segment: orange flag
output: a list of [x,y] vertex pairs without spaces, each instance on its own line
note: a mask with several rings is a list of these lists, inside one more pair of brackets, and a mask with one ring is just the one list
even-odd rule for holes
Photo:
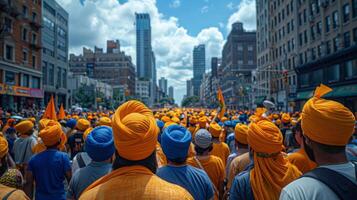
[[217,99],[218,99],[221,110],[219,114],[218,113],[218,118],[221,119],[223,117],[226,110],[226,108],[225,104],[224,99],[221,88],[219,88],[218,91],[217,95]]
[[63,104],[61,104],[59,112],[57,116],[58,120],[62,120],[65,119],[65,113],[64,109]]
[[46,108],[45,113],[44,113],[42,118],[50,119],[55,120],[57,120],[56,112],[55,107],[54,99],[52,95],[51,98]]

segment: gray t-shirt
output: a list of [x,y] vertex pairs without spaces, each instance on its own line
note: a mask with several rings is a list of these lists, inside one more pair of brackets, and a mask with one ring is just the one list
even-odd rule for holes
[[31,136],[23,138],[22,137],[18,138],[15,140],[13,148],[14,158],[15,163],[18,164],[28,163],[32,156],[33,156],[33,152],[32,149],[37,143],[37,141],[35,137]]
[[72,177],[71,181],[70,181],[68,190],[67,194],[67,198],[72,199],[70,198],[78,199],[83,191],[94,182],[105,175],[111,172],[112,167],[112,163],[100,162],[91,162],[89,165],[83,168],[78,169],[76,172]]
[[[280,196],[280,200],[318,200],[322,199],[335,200],[340,200],[337,196],[328,186],[321,182],[315,179],[307,177],[303,177],[296,180],[284,187],[282,191]],[[324,167],[335,171],[343,175],[348,178],[352,181],[357,184],[355,173],[355,166],[350,162],[342,164],[335,165],[331,165],[319,166]]]

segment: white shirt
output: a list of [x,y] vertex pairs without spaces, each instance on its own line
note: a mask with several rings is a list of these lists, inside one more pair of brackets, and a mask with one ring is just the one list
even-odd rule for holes
[[[333,200],[340,200],[337,196],[328,186],[321,182],[315,179],[307,177],[303,177],[296,180],[284,187],[282,191],[280,196],[280,200],[320,200],[324,199]],[[350,162],[342,164],[332,165],[319,166],[324,167],[335,171],[343,175],[348,178],[355,183],[357,183],[355,173],[355,169],[354,165]]]

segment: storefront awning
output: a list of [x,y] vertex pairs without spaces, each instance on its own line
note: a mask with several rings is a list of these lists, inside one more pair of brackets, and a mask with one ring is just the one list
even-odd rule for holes
[[[324,96],[328,98],[333,98],[348,97],[357,96],[357,85],[349,85],[345,86],[341,86],[332,88],[334,90]],[[299,92],[298,91],[296,100],[305,100],[311,98],[313,95],[314,90],[309,90],[311,91],[307,91]]]

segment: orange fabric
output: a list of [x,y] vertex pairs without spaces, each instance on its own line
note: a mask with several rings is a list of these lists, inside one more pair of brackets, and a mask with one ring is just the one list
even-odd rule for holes
[[225,105],[224,98],[221,88],[218,89],[217,98],[218,99],[220,106],[221,109],[218,115],[219,120],[220,119],[223,118],[224,114],[226,110]]
[[166,123],[171,121],[170,117],[166,116],[164,116],[161,118],[161,122],[162,120],[165,124]]
[[195,156],[196,153],[194,148],[194,144],[192,143],[191,143],[188,151],[188,155],[187,158],[191,158]]
[[248,127],[247,125],[238,123],[235,127],[235,140],[236,140],[241,143],[244,144],[248,144],[247,137],[248,131]]
[[198,125],[199,123],[199,127],[205,129],[207,125],[207,121],[205,117],[201,117],[200,119],[199,117]]
[[320,143],[328,145],[341,146],[345,146],[348,142],[354,131],[355,118],[350,110],[341,104],[337,102],[331,100],[327,100],[320,98],[324,95],[332,91],[332,89],[322,84],[315,90],[314,97],[307,101],[303,108],[302,113],[302,118],[301,123],[304,134],[312,140]]
[[41,119],[39,122],[39,131],[43,130],[51,120],[47,119]]
[[306,153],[303,148],[300,148],[299,150],[293,153],[288,155],[287,159],[293,164],[304,174],[309,171],[317,167],[317,164],[309,159]]
[[63,104],[61,104],[59,112],[57,118],[59,119],[57,120],[61,120],[65,119],[66,116],[65,113],[64,109]]
[[129,160],[141,160],[148,157],[149,155],[153,153],[156,148],[157,138],[159,131],[156,121],[151,110],[142,103],[138,101],[128,101],[120,106],[116,111],[113,117],[113,124],[112,122],[113,130],[114,142],[119,155]]
[[288,113],[284,113],[282,116],[281,121],[284,123],[290,123],[291,119],[290,115]]
[[36,145],[32,148],[32,152],[35,154],[41,153],[42,152],[46,150],[48,148],[43,144],[42,140],[39,139]]
[[156,155],[158,167],[159,168],[164,166],[167,165],[167,159],[161,147],[160,143],[157,143],[156,146]]
[[[27,195],[21,190],[17,190],[13,192],[7,199],[8,200],[30,200],[29,196],[28,198]],[[15,188],[9,187],[2,184],[0,184],[0,197],[2,198],[8,194],[8,193],[12,192]]]
[[275,126],[271,121],[263,120],[256,123],[252,123],[249,125],[248,136],[248,143],[253,150],[254,163],[254,167],[250,172],[250,181],[253,193],[255,199],[278,199],[282,188],[299,177],[302,173],[284,157],[282,152],[283,148],[282,144],[283,140],[282,135],[279,128]]
[[51,119],[57,121],[56,111],[55,108],[55,104],[53,96],[51,96],[51,98],[46,108],[45,112],[42,117],[43,118],[47,119]]
[[76,126],[76,127],[79,131],[83,131],[83,132],[90,127],[90,122],[87,120],[82,118],[78,120]]
[[[207,158],[202,158],[198,157],[198,159],[200,162],[202,166],[212,182],[216,187],[218,189],[220,188],[222,183],[223,183],[225,176],[225,170],[223,163],[221,159],[215,156],[212,155]],[[194,158],[189,158],[187,161],[188,164],[194,167],[199,168],[200,168],[196,161],[195,162]]]
[[52,146],[56,144],[58,142],[60,142],[62,134],[64,134],[62,131],[61,126],[57,123],[53,121],[50,121],[44,129],[40,131],[39,136],[42,140],[45,145],[48,146]]
[[249,152],[247,152],[233,159],[229,167],[229,171],[227,177],[228,177],[227,188],[230,188],[234,179],[234,177],[244,170],[249,164],[250,163]]
[[174,117],[170,120],[177,124],[181,123],[180,122],[180,119],[178,117]]
[[164,128],[168,128],[166,127],[173,125],[177,125],[177,123],[170,121],[168,123],[167,121],[164,125]]
[[191,195],[187,191],[181,187],[167,182],[161,179],[154,174],[146,168],[141,166],[132,166],[128,167],[123,167],[115,170],[109,174],[101,178],[88,187],[83,193],[80,198],[80,200],[106,200],[129,199],[164,200],[170,199],[175,200],[184,200],[193,199]]
[[83,140],[85,141],[87,137],[93,129],[94,128],[90,127],[86,129],[83,134]]
[[15,129],[18,133],[22,134],[26,134],[27,133],[31,130],[33,129],[34,125],[30,120],[25,120],[23,121],[22,121],[16,125],[15,124]]
[[218,143],[213,143],[213,148],[210,154],[216,156],[221,159],[224,166],[225,168],[227,159],[230,154],[229,146],[225,143],[224,142],[220,142]]
[[0,136],[0,159],[6,156],[8,152],[8,143],[6,139],[7,138],[5,138],[2,136]]
[[98,126],[103,126],[103,125],[111,127],[112,122],[110,118],[108,117],[102,117],[99,119]]
[[219,137],[221,135],[222,131],[222,129],[220,125],[214,122],[215,123],[211,123],[209,127],[209,131],[213,137]]

